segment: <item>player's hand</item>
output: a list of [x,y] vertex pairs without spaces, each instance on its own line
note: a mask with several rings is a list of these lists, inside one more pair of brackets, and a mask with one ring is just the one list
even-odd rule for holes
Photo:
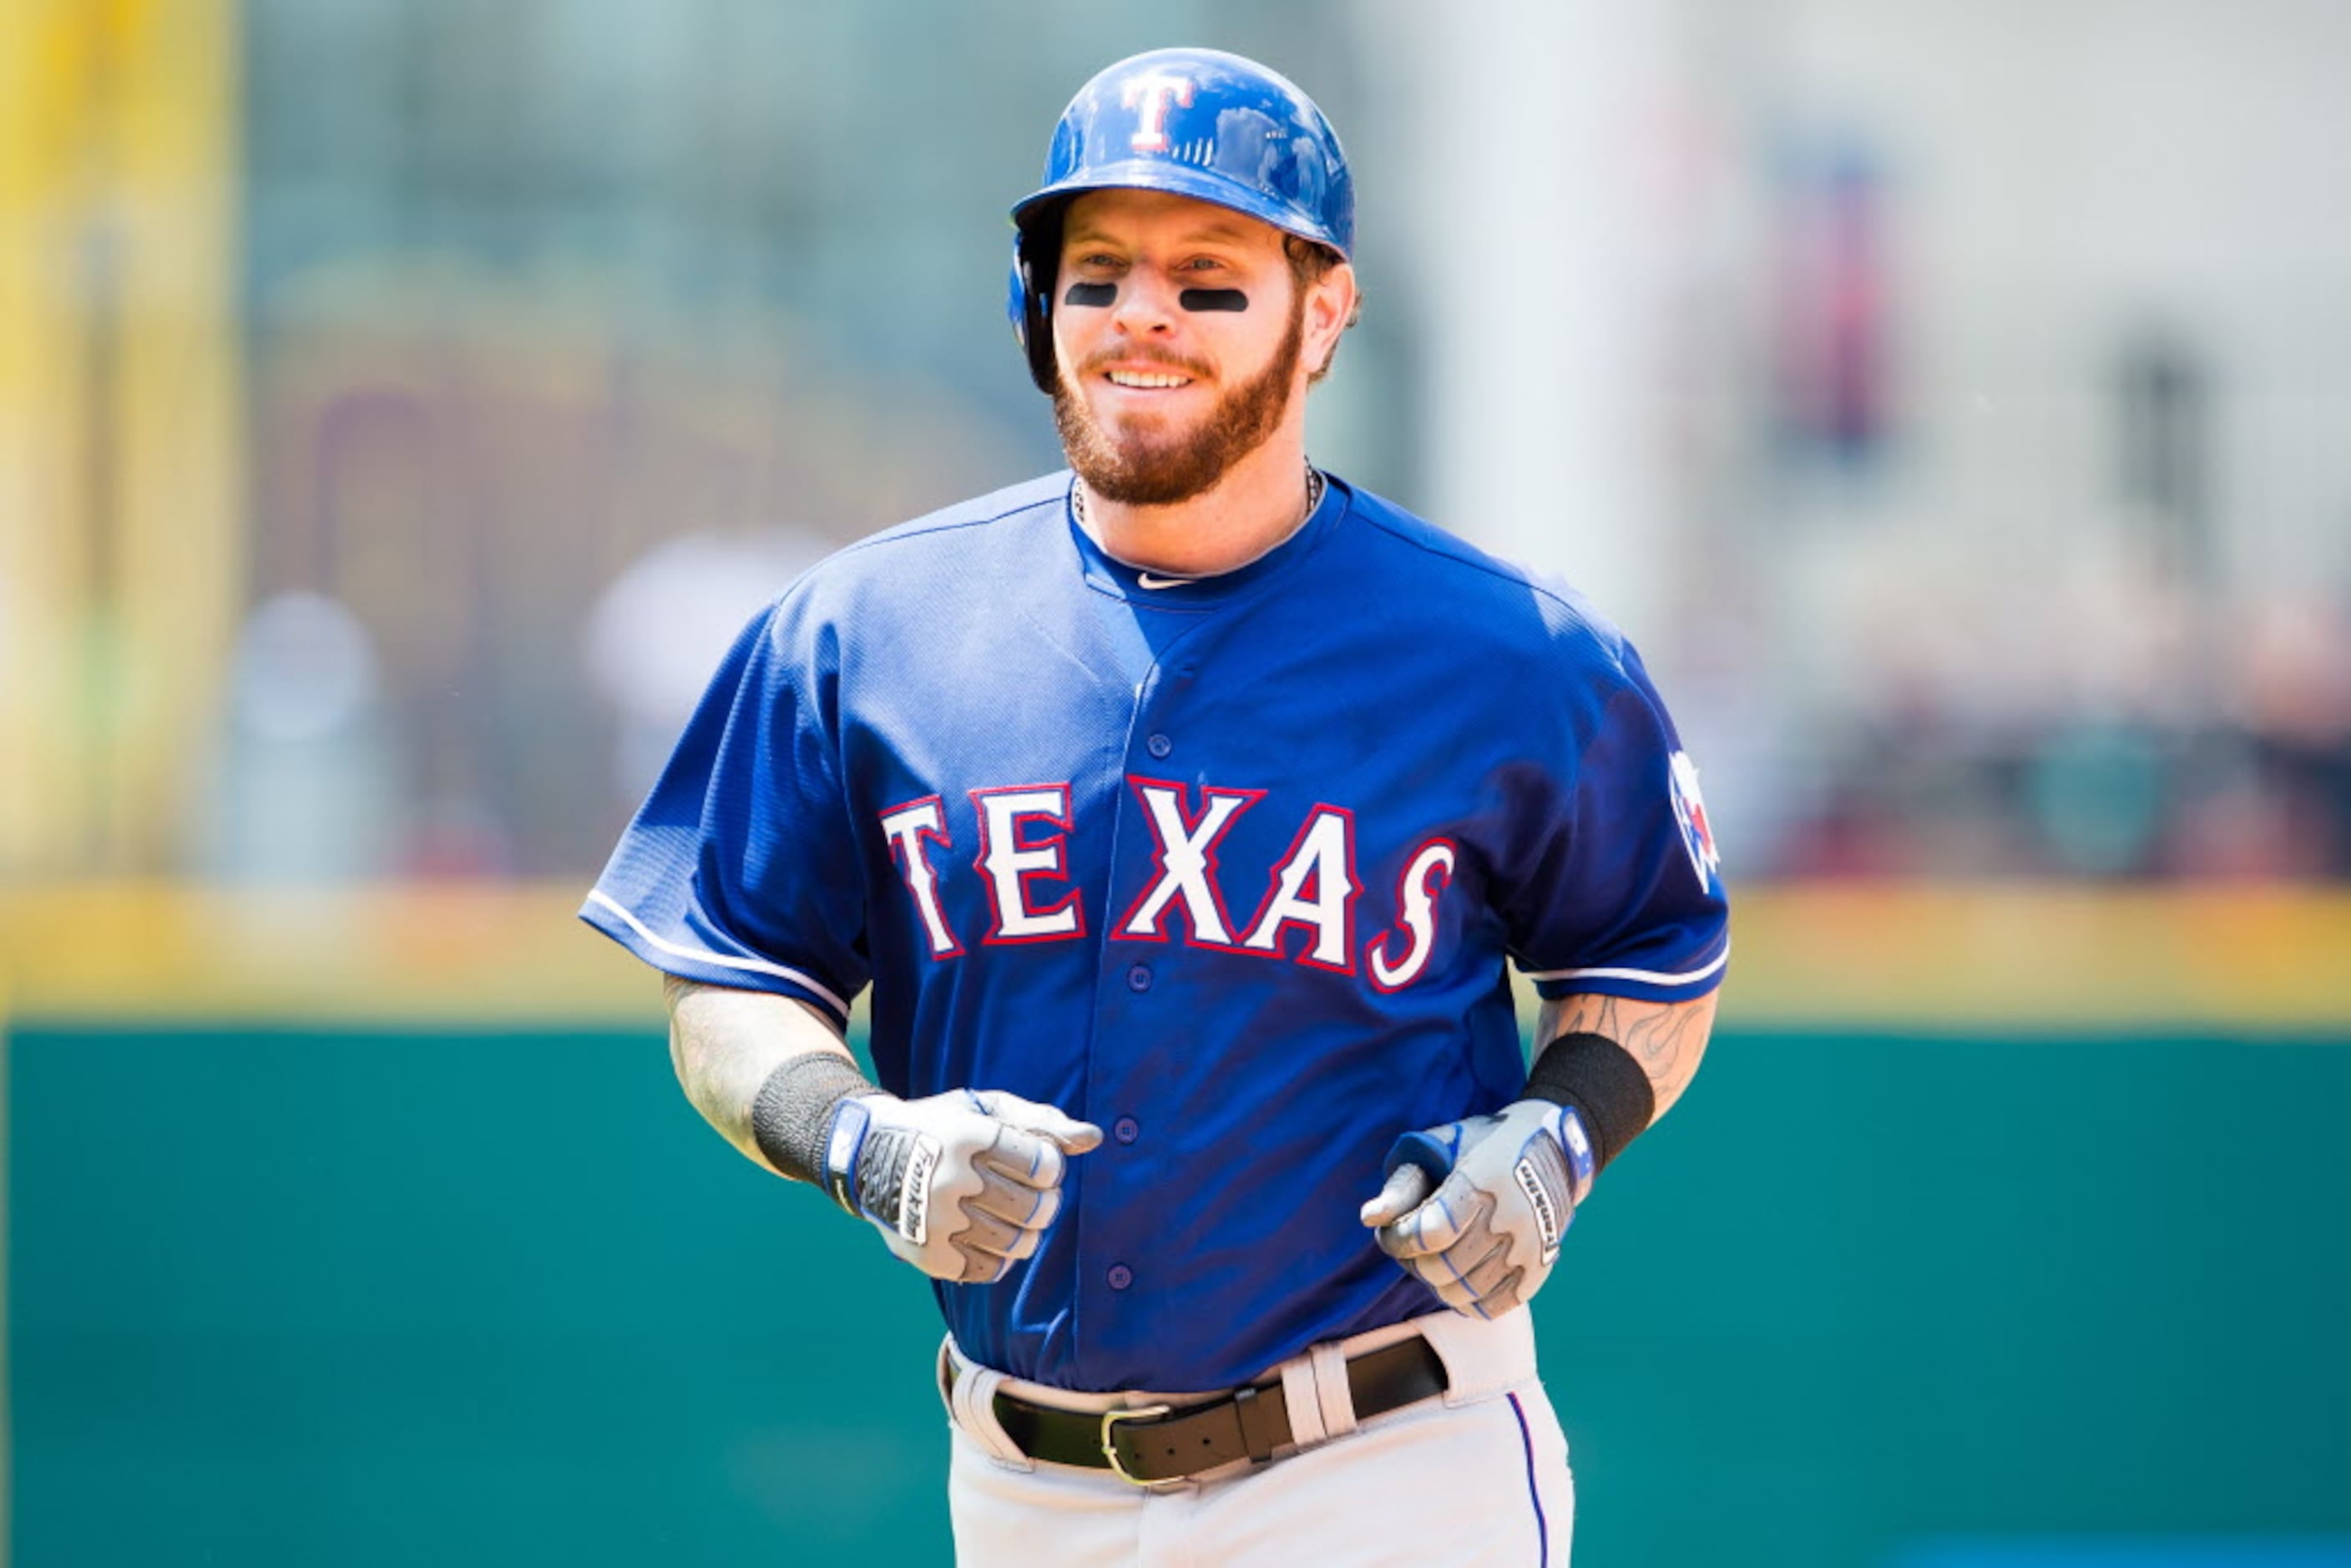
[[1066,1156],[1089,1151],[1102,1142],[1101,1129],[1002,1091],[956,1091],[910,1102],[882,1092],[844,1100],[834,1112],[826,1151],[825,1184],[837,1201],[874,1223],[893,1253],[935,1278],[970,1284],[1000,1279],[1012,1262],[1031,1256],[1059,1208]]
[[1363,1224],[1376,1228],[1378,1244],[1457,1312],[1483,1318],[1499,1317],[1530,1299],[1547,1279],[1575,1207],[1589,1190],[1594,1170],[1592,1140],[1575,1111],[1543,1100],[1511,1103],[1497,1114],[1473,1117],[1400,1137],[1385,1157],[1384,1190],[1360,1211]]

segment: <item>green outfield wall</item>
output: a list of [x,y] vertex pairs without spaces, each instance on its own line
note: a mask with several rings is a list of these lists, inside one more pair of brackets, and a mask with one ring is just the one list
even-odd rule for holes
[[[317,1564],[943,1563],[945,1429],[926,1374],[937,1330],[925,1285],[851,1222],[754,1170],[705,1130],[675,1091],[658,1029],[186,1025],[20,1017],[6,1049],[9,1512],[16,1565]],[[1726,1025],[1689,1099],[1608,1176],[1534,1312],[1581,1482],[1576,1560],[1584,1568],[2135,1568],[2351,1563],[2351,1031],[1816,1030]]]

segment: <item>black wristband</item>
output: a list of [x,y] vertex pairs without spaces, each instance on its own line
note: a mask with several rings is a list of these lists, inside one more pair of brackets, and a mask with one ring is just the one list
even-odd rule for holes
[[830,1051],[817,1050],[793,1056],[775,1068],[762,1084],[751,1108],[751,1132],[760,1152],[783,1176],[824,1186],[825,1140],[834,1107],[846,1097],[878,1092],[852,1061]]
[[1618,1043],[1596,1033],[1578,1032],[1558,1036],[1541,1051],[1530,1074],[1524,1097],[1548,1101],[1576,1109],[1595,1145],[1595,1171],[1602,1169],[1655,1119],[1655,1090],[1640,1063]]

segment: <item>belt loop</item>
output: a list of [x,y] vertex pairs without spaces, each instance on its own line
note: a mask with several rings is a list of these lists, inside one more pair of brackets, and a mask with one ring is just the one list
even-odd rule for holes
[[993,1397],[1004,1379],[1000,1372],[967,1361],[950,1343],[949,1354],[953,1382],[948,1402],[951,1416],[959,1428],[977,1442],[994,1461],[1022,1472],[1033,1471],[1036,1464],[1008,1437],[996,1415]]
[[1301,1451],[1321,1445],[1332,1435],[1326,1427],[1322,1401],[1318,1388],[1319,1359],[1310,1353],[1297,1356],[1281,1364],[1282,1391],[1290,1419],[1292,1440]]
[[1419,1326],[1447,1368],[1449,1385],[1444,1398],[1447,1406],[1457,1408],[1491,1397],[1531,1380],[1536,1375],[1534,1338],[1529,1313],[1517,1311],[1490,1321],[1480,1321],[1447,1312],[1418,1320]]
[[1327,1343],[1311,1347],[1308,1358],[1311,1369],[1312,1385],[1319,1407],[1319,1423],[1329,1437],[1335,1438],[1355,1431],[1358,1426],[1347,1369],[1347,1358],[1340,1343]]

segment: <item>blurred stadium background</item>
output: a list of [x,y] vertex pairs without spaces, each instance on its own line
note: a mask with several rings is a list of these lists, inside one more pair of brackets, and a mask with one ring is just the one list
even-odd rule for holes
[[1059,105],[1107,60],[1169,41],[1236,47],[1293,75],[1332,113],[1356,162],[1369,308],[1313,413],[1319,461],[1593,591],[1640,642],[1703,765],[1740,922],[1719,1044],[1697,1091],[1578,1226],[1572,1263],[1535,1309],[1582,1481],[1579,1562],[1806,1568],[2308,1568],[2351,1563],[2351,10],[2333,0],[2003,0],[1964,7],[1805,0],[1413,6],[1397,0],[988,5],[779,0],[0,0],[0,994],[5,1025],[5,1542],[16,1563],[939,1563],[947,1552],[925,1293],[851,1227],[810,1218],[705,1132],[669,1081],[656,986],[569,917],[730,631],[808,560],[877,528],[1058,461],[1001,318],[1008,203],[1029,187]]

